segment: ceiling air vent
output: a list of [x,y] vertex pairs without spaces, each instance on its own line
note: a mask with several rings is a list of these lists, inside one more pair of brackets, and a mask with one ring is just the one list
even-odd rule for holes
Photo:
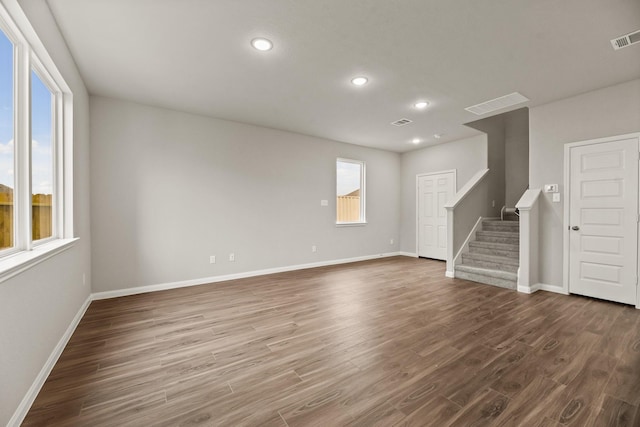
[[610,41],[614,49],[614,50],[618,50],[636,43],[640,42],[640,30],[634,32],[617,38]]
[[412,120],[406,119],[407,118],[402,118],[391,123],[392,125],[397,126],[403,126],[412,123]]
[[517,92],[516,92],[491,100],[465,108],[468,111],[477,115],[481,115],[495,111],[528,101],[530,99]]

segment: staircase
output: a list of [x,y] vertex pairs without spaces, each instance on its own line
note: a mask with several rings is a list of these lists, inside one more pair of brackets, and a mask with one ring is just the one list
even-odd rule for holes
[[476,232],[475,240],[469,242],[469,251],[462,254],[462,263],[455,266],[455,277],[468,280],[510,289],[517,289],[517,272],[519,265],[519,222],[516,215],[504,220],[496,219],[487,219],[482,221],[480,230]]

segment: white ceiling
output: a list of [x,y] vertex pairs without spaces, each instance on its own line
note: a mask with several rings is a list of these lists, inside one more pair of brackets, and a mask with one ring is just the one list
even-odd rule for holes
[[[462,124],[482,118],[463,110],[468,106],[517,91],[530,98],[529,107],[640,77],[640,44],[614,52],[608,40],[640,28],[640,0],[167,0],[47,0],[76,61],[90,93],[400,152],[477,134]],[[250,47],[250,39],[260,36],[271,39],[275,46],[270,52],[259,52]],[[365,75],[371,80],[365,87],[355,87],[348,82],[355,75]],[[417,111],[411,104],[424,98],[432,103],[425,111]],[[391,121],[407,117],[415,122],[402,128],[390,125]],[[415,136],[426,140],[417,147],[409,142]],[[433,139],[435,133],[445,134],[441,140]]]

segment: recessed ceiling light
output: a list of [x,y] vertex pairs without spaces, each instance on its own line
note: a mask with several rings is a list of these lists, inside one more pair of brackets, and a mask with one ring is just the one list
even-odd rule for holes
[[418,138],[414,138],[413,140],[412,138],[412,143],[414,144],[418,144],[422,141]]
[[365,77],[359,76],[361,77],[356,77],[351,80],[351,83],[357,86],[361,86],[367,83],[368,81],[369,80]]
[[439,139],[443,136],[440,134],[434,134],[434,136],[433,134],[434,138]]
[[414,107],[420,109],[426,108],[429,104],[429,102],[425,101],[419,101],[414,104]]
[[251,41],[251,45],[256,49],[262,51],[267,51],[272,49],[273,45],[273,43],[269,40],[265,38],[255,38]]

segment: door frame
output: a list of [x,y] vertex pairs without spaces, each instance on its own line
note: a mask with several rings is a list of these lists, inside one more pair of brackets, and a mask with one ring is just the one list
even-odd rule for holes
[[[419,257],[419,203],[419,178],[432,175],[439,175],[443,174],[452,173],[453,174],[453,178],[454,196],[457,192],[457,169],[451,169],[449,170],[445,170],[433,172],[428,172],[416,174],[415,189],[415,196],[416,194],[415,202],[416,220],[415,224],[416,248],[416,257]],[[450,225],[447,221],[447,229]]]
[[[569,226],[570,228],[569,207],[571,198],[570,181],[570,172],[571,164],[570,155],[571,149],[576,147],[597,144],[617,141],[623,139],[636,139],[638,142],[638,149],[639,151],[637,161],[640,161],[640,132],[633,133],[568,143],[564,144],[564,183],[565,195],[563,205],[563,285],[562,289],[564,294],[570,294],[569,279],[570,259]],[[640,309],[640,292],[636,281],[636,309]],[[640,243],[640,225],[639,223],[636,243],[637,247]],[[638,261],[636,275],[637,279],[640,278],[640,263]],[[638,212],[635,213],[640,219],[640,193],[639,195]],[[640,192],[640,172],[638,187]],[[638,249],[640,254],[640,246]]]

